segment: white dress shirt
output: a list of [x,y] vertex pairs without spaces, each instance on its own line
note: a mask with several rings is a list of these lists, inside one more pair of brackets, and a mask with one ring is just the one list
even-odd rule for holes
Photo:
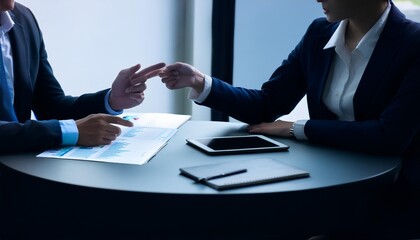
[[15,23],[13,21],[10,16],[8,12],[1,12],[0,15],[0,41],[3,60],[5,71],[6,79],[11,98],[12,98],[12,104],[14,101],[14,88],[13,86],[14,82],[13,63],[12,54],[12,50],[10,45],[10,41],[8,33],[13,27]]
[[354,121],[353,98],[363,74],[372,54],[381,33],[383,29],[390,10],[391,5],[389,3],[388,6],[380,18],[372,28],[365,34],[352,52],[351,53],[345,43],[345,33],[348,22],[348,20],[343,20],[329,41],[323,49],[327,49],[335,47],[336,54],[334,58],[325,88],[323,99],[324,103],[330,111],[337,115],[339,120],[350,121]]

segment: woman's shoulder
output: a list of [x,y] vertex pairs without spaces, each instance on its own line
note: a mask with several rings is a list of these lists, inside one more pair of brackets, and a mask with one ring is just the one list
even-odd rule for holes
[[335,31],[337,28],[339,24],[339,22],[330,22],[324,17],[322,18],[318,18],[312,21],[308,28],[308,32],[312,32],[317,34],[318,35],[324,35],[322,34],[332,35]]

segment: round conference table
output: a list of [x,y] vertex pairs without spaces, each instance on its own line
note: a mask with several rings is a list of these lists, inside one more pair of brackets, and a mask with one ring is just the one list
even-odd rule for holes
[[[145,165],[122,164],[64,159],[42,158],[36,157],[37,153],[26,153],[0,156],[1,170],[1,200],[5,232],[12,236],[67,237],[71,238],[114,237],[122,238],[155,237],[211,238],[215,237],[262,238],[276,238],[301,239],[312,235],[339,230],[348,230],[363,224],[364,220],[369,217],[369,210],[376,193],[390,185],[396,177],[400,166],[400,157],[381,156],[336,149],[284,138],[272,138],[290,146],[289,151],[215,156],[207,155],[185,144],[187,138],[236,135],[246,135],[245,125],[240,123],[189,121],[181,127],[164,148]],[[271,158],[286,164],[300,168],[309,172],[311,177],[219,191],[193,181],[179,174],[179,168],[204,164],[246,160],[255,158]]]

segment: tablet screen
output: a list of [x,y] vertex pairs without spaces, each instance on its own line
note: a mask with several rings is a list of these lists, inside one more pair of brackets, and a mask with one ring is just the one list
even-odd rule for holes
[[219,137],[205,138],[187,139],[188,143],[208,153],[213,154],[233,153],[250,152],[257,152],[276,151],[287,150],[288,146],[274,140],[261,135],[248,135],[244,136],[237,136]]
[[242,138],[238,140],[238,138],[224,138],[204,139],[200,139],[201,142],[211,148],[215,150],[232,149],[242,149],[251,148],[272,147],[277,146],[277,145],[271,142],[266,141],[259,137],[254,136],[252,137],[242,137]]

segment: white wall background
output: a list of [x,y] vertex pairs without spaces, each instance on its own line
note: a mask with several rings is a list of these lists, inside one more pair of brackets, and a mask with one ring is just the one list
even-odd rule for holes
[[[205,73],[209,74],[211,71],[211,30],[212,8],[212,0],[194,0],[194,14],[193,29],[193,43],[192,56],[191,63],[198,69]],[[211,114],[209,109],[200,105],[192,104],[192,120],[211,120]],[[193,0],[186,0],[191,1]]]
[[[316,18],[323,16],[322,7],[315,1],[296,1],[274,0],[236,0],[236,16],[234,70],[234,85],[259,89],[264,82],[268,80],[274,71],[295,47],[302,37],[310,23]],[[290,115],[282,117],[282,119],[289,120],[308,119],[308,113],[307,109],[306,98],[304,98]]]
[[[208,50],[204,51],[202,55],[192,55],[192,48],[210,48],[209,40],[202,40],[190,27],[196,27],[200,30],[196,33],[206,36],[206,30],[210,32],[211,15],[203,13],[200,7],[211,14],[211,0],[199,0],[197,6],[190,0],[79,0],[63,1],[53,0],[20,0],[19,2],[30,8],[34,13],[42,30],[50,62],[56,75],[67,95],[78,95],[88,92],[94,92],[110,87],[113,81],[120,70],[138,63],[147,66],[159,62],[171,63],[181,61],[193,63],[193,57],[197,59],[197,63],[206,70],[210,62]],[[185,91],[170,91],[161,83],[159,78],[154,78],[149,80],[147,84],[146,99],[140,106],[132,109],[132,111],[150,112],[191,113],[191,102],[185,99]],[[195,13],[201,13],[200,22],[194,23]],[[197,41],[192,41],[193,37],[197,37]]]
[[395,5],[405,14],[407,18],[417,22],[420,22],[420,5],[419,3],[415,4],[413,0],[394,0]]

